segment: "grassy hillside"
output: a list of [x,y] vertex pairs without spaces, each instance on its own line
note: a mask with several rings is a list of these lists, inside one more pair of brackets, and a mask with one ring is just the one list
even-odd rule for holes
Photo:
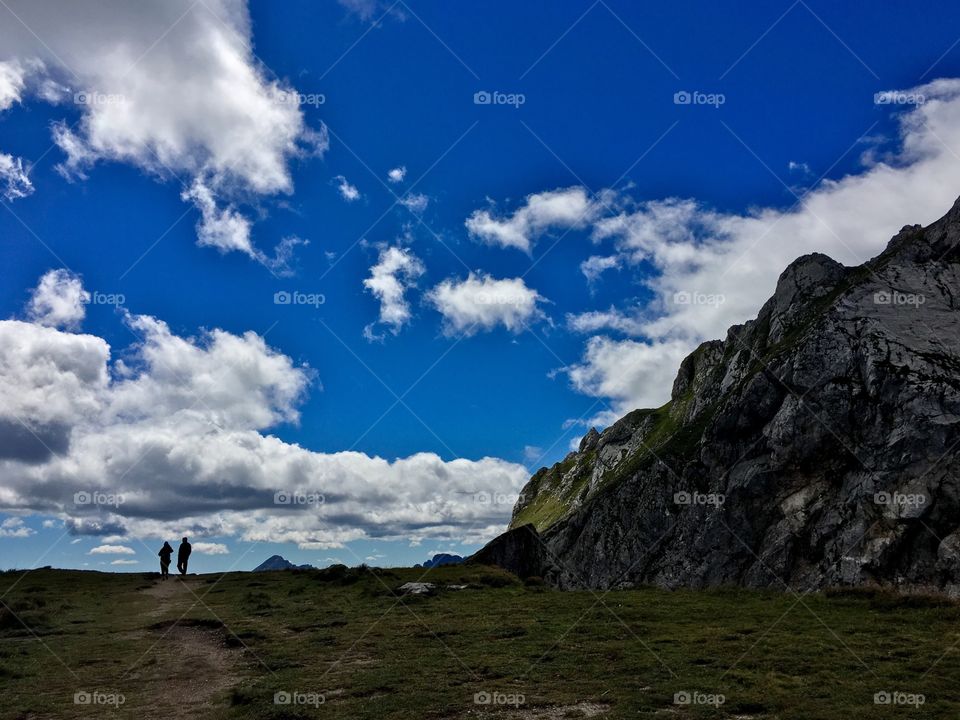
[[[0,574],[0,718],[318,718],[635,718],[667,713],[669,717],[885,718],[959,716],[960,607],[928,597],[901,598],[874,592],[798,596],[736,589],[670,592],[646,589],[606,593],[559,592],[521,583],[496,569],[452,567],[434,569],[309,571],[207,575],[160,583],[151,576],[46,570]],[[400,599],[392,592],[404,582],[422,578],[429,582],[468,588]],[[896,691],[926,696],[922,708],[874,704],[874,693]],[[116,708],[74,703],[75,694],[87,692],[103,703],[122,693],[124,702]],[[720,706],[674,703],[677,692],[704,700],[723,694]],[[474,696],[484,692],[519,705],[476,704]],[[286,693],[301,704],[274,704],[276,693]]]

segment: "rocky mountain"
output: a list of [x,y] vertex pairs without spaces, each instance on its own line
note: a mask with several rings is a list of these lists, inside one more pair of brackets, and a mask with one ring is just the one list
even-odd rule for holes
[[681,363],[669,402],[661,408],[635,410],[601,432],[592,429],[563,461],[532,476],[514,509],[510,530],[479,552],[473,560],[495,563],[524,575],[539,575],[557,586],[605,588],[647,583],[670,588],[734,585],[804,589],[871,583],[937,587],[960,593],[960,286],[960,200],[946,216],[928,227],[905,226],[878,258],[850,269],[819,253],[799,258],[781,274],[775,293],[752,321],[730,328],[725,339],[705,342]]
[[300,565],[296,565],[288,561],[279,555],[273,555],[254,569],[253,572],[257,572],[292,569],[313,569],[313,566],[308,564]]
[[452,565],[464,563],[464,558],[458,555],[445,553],[434,554],[432,558],[424,562],[422,566],[418,564],[414,567],[432,568],[444,565]]

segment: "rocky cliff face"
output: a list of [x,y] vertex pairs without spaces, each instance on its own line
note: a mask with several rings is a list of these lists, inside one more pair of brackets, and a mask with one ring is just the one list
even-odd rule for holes
[[614,587],[642,584],[697,587],[726,584],[806,589],[871,582],[933,586],[960,591],[960,313],[960,200],[949,214],[929,227],[905,226],[880,256],[858,268],[846,268],[823,255],[803,256],[783,271],[775,293],[752,322],[730,328],[725,339],[705,343],[682,362],[667,406],[634,411],[601,433],[590,430],[575,453],[532,477],[514,510],[511,533],[492,542],[478,558],[542,577],[561,587]]

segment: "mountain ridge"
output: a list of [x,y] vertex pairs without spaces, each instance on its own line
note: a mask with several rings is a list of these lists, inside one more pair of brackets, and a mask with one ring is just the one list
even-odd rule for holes
[[314,566],[307,564],[297,565],[287,560],[279,555],[273,555],[255,568],[251,572],[258,572],[284,570],[291,569],[314,569]]
[[414,567],[421,567],[426,569],[438,567],[446,565],[454,565],[464,563],[464,558],[459,555],[448,553],[437,553],[427,560],[420,564],[415,565]]
[[636,584],[697,587],[725,584],[818,588],[838,584],[886,583],[934,586],[960,592],[960,498],[953,447],[960,439],[960,332],[955,295],[960,297],[960,200],[944,217],[927,227],[906,225],[877,257],[850,269],[822,254],[805,255],[789,265],[755,319],[729,328],[725,339],[703,342],[680,365],[669,402],[660,408],[633,410],[601,433],[593,428],[564,460],[533,475],[516,504],[509,529],[472,558],[538,575],[561,587],[618,587]]

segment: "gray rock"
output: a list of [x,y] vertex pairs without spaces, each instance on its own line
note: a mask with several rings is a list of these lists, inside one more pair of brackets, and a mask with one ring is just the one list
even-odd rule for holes
[[600,433],[590,430],[575,453],[531,478],[514,510],[511,529],[473,557],[527,575],[540,575],[556,586],[605,588],[649,584],[672,588],[732,584],[810,589],[871,582],[944,588],[954,593],[960,585],[960,469],[956,446],[960,439],[960,200],[945,217],[928,227],[906,226],[881,255],[859,267],[847,269],[824,255],[803,256],[783,271],[774,294],[752,321],[730,328],[725,339],[704,343],[681,364],[668,406],[632,412]]

